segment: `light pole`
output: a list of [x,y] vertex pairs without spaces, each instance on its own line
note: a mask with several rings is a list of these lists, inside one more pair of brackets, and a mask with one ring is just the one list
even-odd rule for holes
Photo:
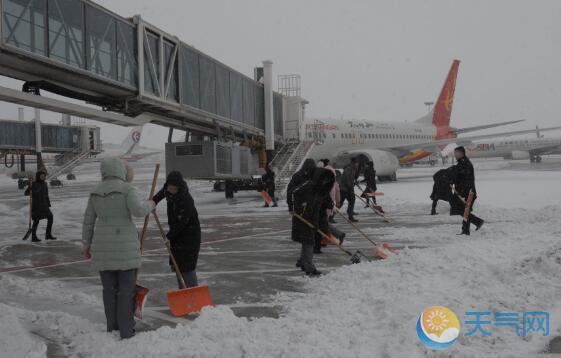
[[428,101],[423,103],[426,105],[428,109],[428,113],[430,113],[431,109],[431,107],[434,103],[435,102]]

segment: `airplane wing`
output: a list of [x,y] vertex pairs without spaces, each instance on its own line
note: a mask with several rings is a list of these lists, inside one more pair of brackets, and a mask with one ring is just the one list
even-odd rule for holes
[[[533,133],[537,131],[533,129],[531,130],[525,130],[490,134],[473,136],[452,138],[437,140],[430,142],[392,146],[385,149],[395,152],[402,153],[408,151],[422,149],[431,150],[435,152],[439,151],[439,146],[443,146],[454,143],[461,145],[468,145],[472,143],[472,141],[490,138],[503,137]],[[539,131],[549,131],[561,129],[561,126],[557,126],[541,129]]]
[[489,124],[490,125],[485,125],[456,129],[456,134],[460,134],[486,129],[502,126],[519,123],[525,121],[525,119],[520,120],[510,121],[505,122]]

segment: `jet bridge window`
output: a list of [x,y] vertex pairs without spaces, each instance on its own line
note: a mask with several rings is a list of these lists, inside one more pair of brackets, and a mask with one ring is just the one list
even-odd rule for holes
[[191,156],[202,155],[203,153],[203,149],[202,145],[198,144],[188,144],[184,145],[179,145],[175,147],[176,156]]

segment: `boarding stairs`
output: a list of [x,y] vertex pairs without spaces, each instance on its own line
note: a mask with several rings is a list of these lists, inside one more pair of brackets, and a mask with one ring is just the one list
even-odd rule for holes
[[288,142],[281,148],[271,163],[273,167],[277,169],[275,177],[275,182],[277,197],[280,198],[284,198],[286,193],[286,188],[293,175],[301,166],[303,162],[308,156],[312,149],[315,143],[314,141],[303,141],[299,142]]
[[55,179],[60,175],[70,172],[74,168],[79,165],[82,160],[87,158],[92,154],[88,151],[75,151],[70,154],[65,154],[55,159],[56,164],[61,163],[57,166],[47,170],[48,174],[47,178],[50,179],[54,178]]

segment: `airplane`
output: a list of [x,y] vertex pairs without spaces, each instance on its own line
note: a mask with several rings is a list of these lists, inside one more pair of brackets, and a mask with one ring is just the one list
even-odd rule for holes
[[[535,132],[531,130],[462,137],[457,135],[517,123],[524,120],[517,120],[476,126],[458,129],[450,126],[450,122],[454,98],[455,88],[460,61],[454,60],[434,108],[426,115],[412,122],[384,122],[369,120],[355,120],[327,119],[308,121],[304,122],[304,138],[315,143],[307,157],[317,160],[327,158],[339,168],[347,164],[352,156],[365,160],[373,161],[379,181],[396,181],[396,170],[403,164],[411,163],[443,150],[450,143],[471,143],[475,140]],[[544,128],[542,131],[557,129],[561,127]]]
[[121,150],[125,150],[120,156],[120,158],[129,162],[134,162],[145,158],[154,155],[159,154],[163,151],[156,151],[137,153],[133,154],[133,152],[136,148],[140,142],[143,128],[143,126],[136,126],[131,129],[131,131],[123,141],[120,146]]
[[518,160],[525,159],[529,159],[531,163],[541,163],[543,155],[557,154],[561,154],[561,137],[544,138],[537,127],[537,138],[498,139],[493,141],[483,142],[478,141],[470,145],[466,146],[466,152],[470,158],[486,158],[501,157],[505,159],[513,159]]

